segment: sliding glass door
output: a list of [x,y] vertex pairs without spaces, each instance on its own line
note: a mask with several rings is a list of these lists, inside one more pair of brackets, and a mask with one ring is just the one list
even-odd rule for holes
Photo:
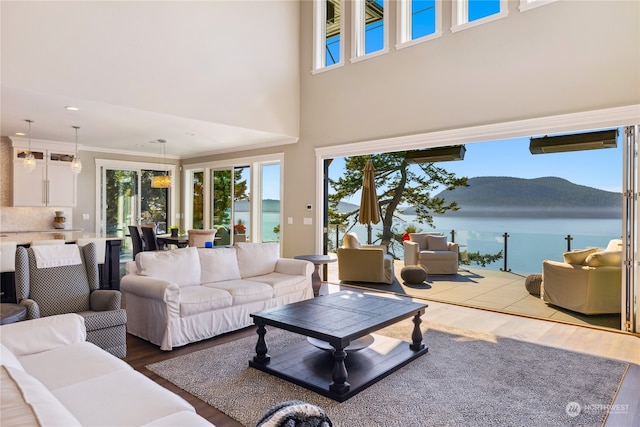
[[142,163],[96,160],[96,168],[99,198],[96,210],[98,218],[96,231],[112,236],[117,236],[123,238],[123,252],[130,251],[131,240],[125,237],[129,235],[128,225],[153,224],[157,226],[158,233],[164,233],[170,225],[168,220],[172,217],[170,213],[170,189],[153,188],[151,184],[153,176],[166,174],[164,167],[157,167],[160,165]]

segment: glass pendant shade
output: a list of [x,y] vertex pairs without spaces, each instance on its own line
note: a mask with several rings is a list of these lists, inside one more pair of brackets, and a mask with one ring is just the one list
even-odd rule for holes
[[160,188],[162,189],[171,188],[172,184],[172,179],[166,170],[166,153],[165,148],[166,140],[160,139],[156,141],[161,144],[161,152],[163,164],[165,167],[165,175],[159,175],[152,177],[151,186],[153,188]]
[[70,166],[73,173],[77,175],[78,174],[82,171],[82,162],[75,156],[74,156]]
[[36,163],[36,162],[35,158],[31,152],[31,150],[23,160],[23,166],[26,171],[30,173],[31,172],[35,169]]
[[29,126],[28,135],[29,147],[28,152],[23,161],[23,166],[26,171],[30,173],[34,170],[36,165],[36,161],[34,156],[31,150],[31,126],[32,120],[27,119],[26,121]]
[[81,171],[82,169],[82,165],[81,161],[78,157],[78,132],[79,126],[72,126],[75,130],[75,154],[70,165],[70,167],[74,174],[78,175]]
[[170,188],[172,183],[171,176],[167,175],[160,175],[152,177],[151,187],[154,188]]

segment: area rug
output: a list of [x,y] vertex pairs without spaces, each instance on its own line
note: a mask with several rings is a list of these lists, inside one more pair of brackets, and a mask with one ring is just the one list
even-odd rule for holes
[[[344,402],[340,403],[248,366],[248,360],[253,357],[257,338],[249,337],[147,366],[152,371],[247,426],[255,426],[256,421],[272,406],[282,401],[301,400],[317,405],[325,410],[336,427],[415,426],[601,426],[606,419],[606,409],[613,401],[627,367],[626,363],[450,327],[425,321],[421,326],[429,352]],[[271,352],[306,338],[270,327],[266,337]],[[384,335],[410,341],[411,322],[407,320],[377,332]]]

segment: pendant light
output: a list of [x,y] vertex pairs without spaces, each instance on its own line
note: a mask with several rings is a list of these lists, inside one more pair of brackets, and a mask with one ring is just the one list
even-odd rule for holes
[[73,173],[77,175],[81,172],[82,168],[82,164],[81,161],[78,157],[78,132],[79,126],[73,126],[71,127],[75,129],[75,154],[73,158],[70,166]]
[[36,165],[36,161],[31,150],[31,125],[34,121],[27,119],[25,120],[29,125],[28,137],[29,145],[28,152],[23,161],[23,166],[28,173],[30,173],[34,170]]
[[152,176],[151,188],[170,188],[172,184],[172,180],[170,175],[168,174],[166,166],[166,153],[165,148],[166,140],[162,139],[158,139],[157,141],[161,146],[161,153],[163,164],[165,169],[165,173],[166,174],[162,175]]

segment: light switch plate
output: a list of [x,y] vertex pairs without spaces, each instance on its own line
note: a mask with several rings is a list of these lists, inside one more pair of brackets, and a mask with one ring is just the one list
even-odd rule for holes
[[288,217],[287,220],[288,224],[291,225],[294,223],[293,217]]
[[90,215],[87,213],[83,213],[82,215],[82,219],[84,220],[88,220],[90,219]]
[[311,225],[312,223],[312,218],[308,217],[305,217],[303,223],[306,225]]

